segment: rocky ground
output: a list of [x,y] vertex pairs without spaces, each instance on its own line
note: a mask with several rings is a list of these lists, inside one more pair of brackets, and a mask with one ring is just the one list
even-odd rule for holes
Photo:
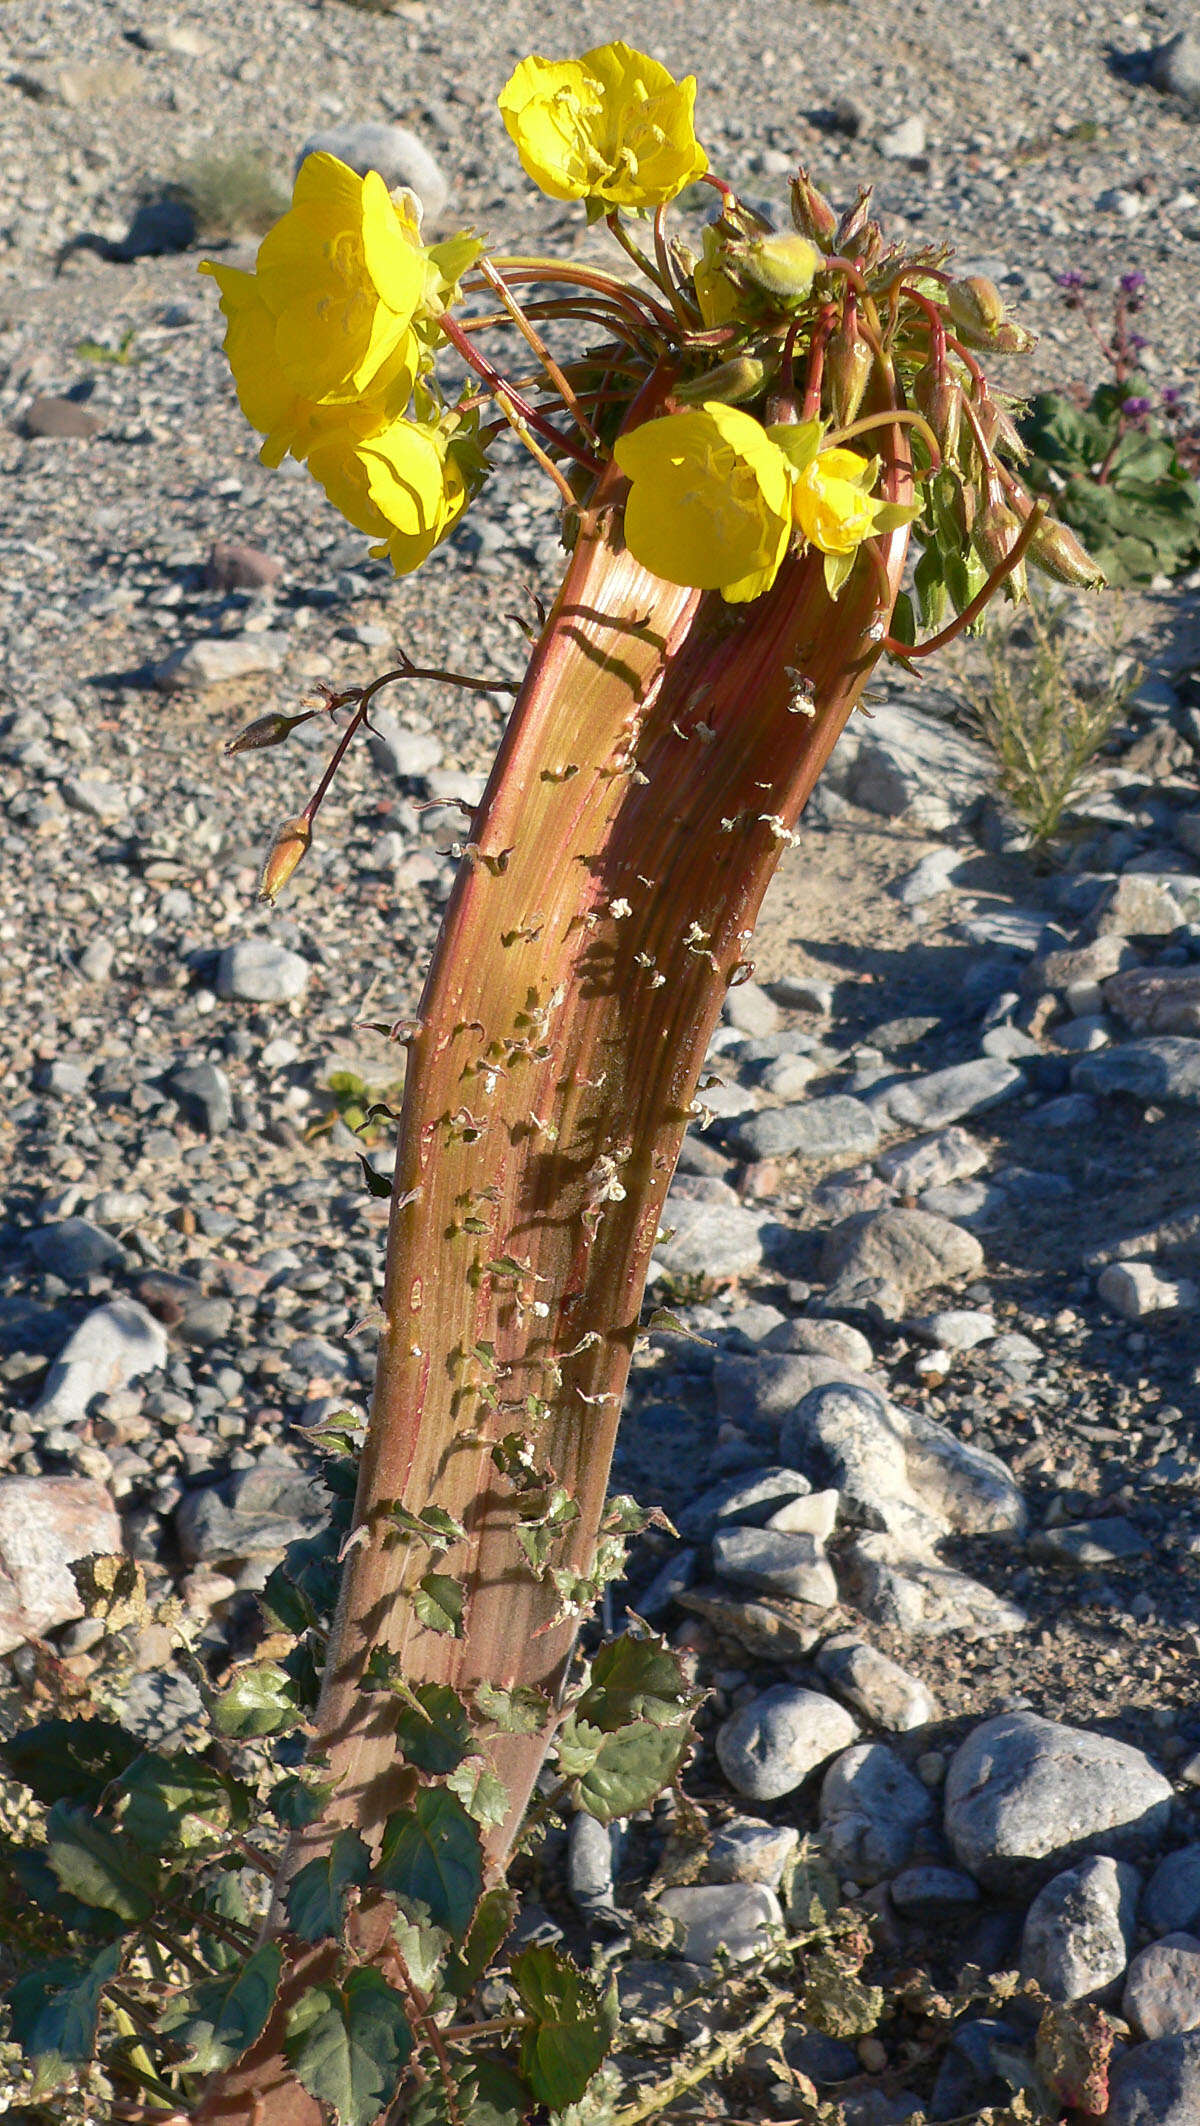
[[[579,243],[576,218],[529,200],[491,104],[516,59],[623,34],[701,76],[701,132],[718,167],[768,200],[799,153],[840,197],[873,176],[884,216],[909,234],[955,232],[963,259],[995,274],[1042,340],[1024,380],[1098,381],[1098,359],[1051,277],[1082,263],[1104,290],[1133,265],[1147,272],[1151,375],[1196,415],[1200,138],[1184,53],[1149,62],[1178,24],[1166,8],[1044,5],[1031,22],[976,5],[826,6],[770,21],[746,4],[361,12],[332,0],[211,0],[191,8],[17,0],[0,15],[0,64],[1,854],[0,1617],[8,1722],[24,1717],[41,1640],[150,1736],[177,1732],[197,1703],[159,1625],[129,1640],[118,1675],[95,1670],[97,1626],[79,1617],[67,1557],[126,1545],[179,1598],[201,1651],[239,1642],[266,1570],[317,1510],[300,1428],[366,1397],[385,1208],[364,1194],[344,1075],[386,1091],[396,1054],[359,1027],[411,1009],[451,876],[452,802],[476,797],[508,700],[414,683],[339,777],[320,842],[275,913],[253,898],[262,849],[320,772],[329,732],[317,721],[281,751],[228,763],[222,745],[259,712],[371,676],[398,643],[417,661],[515,677],[530,591],[549,592],[561,557],[552,497],[519,468],[488,491],[456,545],[397,587],[295,468],[264,473],[231,397],[212,300],[162,189],[195,158],[260,145],[281,180],[314,130],[366,120],[402,121],[436,166],[408,172],[501,242]],[[1200,586],[1192,579],[1110,604],[1144,676],[1055,863],[1034,865],[994,801],[988,756],[944,720],[957,684],[888,679],[872,719],[857,718],[767,901],[754,984],[732,993],[710,1123],[685,1147],[658,1282],[703,1341],[656,1336],[636,1371],[615,1476],[677,1523],[634,1555],[628,1601],[694,1655],[707,1698],[692,1782],[719,1833],[702,1882],[666,1893],[686,1938],[675,1966],[625,1960],[627,2006],[664,2017],[718,1943],[754,1946],[800,1836],[818,1829],[845,1890],[874,1914],[891,1951],[947,1983],[965,1961],[1035,1976],[1052,1998],[1104,1997],[1128,2025],[1111,2126],[1200,2119],[1200,1350]],[[799,2021],[787,2057],[860,2126],[967,2116],[1000,2093],[1016,2030],[968,2017],[942,2063],[905,2080],[906,2059],[820,2040]],[[648,1832],[610,1840],[583,1819],[543,1867],[544,1922],[616,1930],[636,1900]],[[1116,653],[1098,608],[1067,604],[1084,673],[1104,673]],[[756,2104],[796,2117],[794,2092],[764,2064]]]

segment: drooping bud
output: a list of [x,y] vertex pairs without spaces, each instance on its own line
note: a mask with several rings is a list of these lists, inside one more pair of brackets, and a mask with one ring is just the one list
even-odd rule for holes
[[[1022,527],[1020,518],[999,495],[991,495],[976,518],[972,534],[974,547],[989,575],[1007,560],[1021,532]],[[1026,588],[1023,562],[1006,577],[1004,585],[1006,596],[1015,603],[1022,597]]]
[[727,404],[741,404],[758,396],[764,387],[768,373],[766,363],[749,356],[739,356],[675,387],[674,397],[684,403],[699,403],[712,400]]
[[752,284],[768,294],[787,301],[799,301],[809,293],[815,274],[821,263],[821,254],[815,245],[802,234],[785,232],[758,237],[739,247],[734,255],[737,267]]
[[995,284],[982,274],[951,282],[947,291],[947,302],[952,320],[959,335],[967,345],[987,348],[1000,353],[1019,353],[1028,351],[1034,345],[1034,336],[1007,317],[1003,301]]
[[962,389],[944,367],[931,361],[925,364],[913,380],[913,396],[917,409],[928,422],[939,444],[944,462],[957,456],[962,414]]
[[826,251],[831,250],[838,225],[838,217],[832,205],[813,184],[805,168],[801,167],[791,184],[790,197],[792,219],[796,229]]
[[259,900],[273,904],[292,876],[311,844],[312,836],[311,822],[302,814],[284,822],[277,832],[263,867],[259,885]]
[[1007,455],[1023,463],[1029,458],[1030,452],[1008,411],[989,395],[978,400],[976,411],[981,431],[987,444],[992,447],[999,445]]
[[856,241],[867,226],[873,189],[869,187],[860,191],[855,203],[842,217],[835,232],[834,249],[840,252],[851,251]]
[[825,359],[825,371],[832,417],[837,426],[846,426],[854,420],[862,403],[872,372],[874,358],[870,347],[859,333],[855,308],[848,298],[841,323],[828,341]]
[[252,750],[264,749],[282,743],[297,725],[308,720],[316,712],[310,710],[290,717],[278,712],[267,714],[255,720],[226,745],[225,752],[230,756]]
[[1028,559],[1056,581],[1076,587],[1100,589],[1108,582],[1105,574],[1074,533],[1059,521],[1046,518],[1035,531],[1028,550]]

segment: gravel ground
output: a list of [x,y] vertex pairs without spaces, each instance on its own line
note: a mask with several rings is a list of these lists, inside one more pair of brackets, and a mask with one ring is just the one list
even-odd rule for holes
[[[1146,80],[1145,55],[1183,21],[1165,8],[1045,4],[1018,20],[989,4],[828,5],[770,16],[748,5],[402,7],[389,17],[297,0],[209,0],[197,7],[16,0],[0,16],[0,605],[0,1071],[0,1482],[77,1476],[217,1648],[244,1632],[251,1593],[305,1502],[296,1427],[366,1395],[384,1224],[329,1086],[340,1068],[384,1090],[396,1056],[359,1026],[411,1008],[451,877],[449,803],[476,795],[508,701],[415,684],[395,700],[382,745],[350,755],[315,849],[277,912],[256,906],[256,870],[275,824],[299,807],[325,756],[319,722],[278,752],[227,763],[222,745],[257,713],[372,676],[398,643],[417,661],[515,677],[530,594],[551,590],[560,553],[552,498],[520,468],[492,485],[457,545],[396,586],[296,469],[265,473],[234,403],[199,250],[115,258],[137,210],[197,158],[257,146],[285,184],[301,142],[328,123],[397,119],[427,144],[450,185],[446,224],[473,223],[500,244],[595,245],[574,217],[528,195],[492,104],[515,61],[624,35],[701,81],[699,129],[715,164],[757,198],[779,200],[797,155],[839,199],[873,178],[885,223],[913,236],[954,232],[961,261],[993,274],[1041,340],[1019,382],[1098,381],[1099,359],[1051,276],[1081,265],[1103,289],[1134,266],[1146,272],[1150,376],[1199,413],[1200,122]],[[786,1459],[769,1369],[845,1323],[833,1366],[945,1429],[946,1455],[994,1454],[1030,1518],[1003,1540],[979,1510],[941,1516],[941,1559],[961,1571],[937,1633],[875,1576],[853,1511],[833,1539],[838,1605],[764,1608],[700,1536],[645,1546],[632,1565],[638,1607],[658,1567],[674,1566],[657,1618],[700,1662],[709,1738],[781,1683],[819,1690],[818,1643],[838,1627],[861,1630],[937,1700],[906,1749],[932,1792],[971,1722],[1015,1704],[1146,1748],[1174,1783],[1173,1845],[1198,1835],[1200,1602],[1197,1112],[1200,1108],[1200,600],[1195,580],[1112,603],[1147,676],[1078,825],[1069,869],[1036,870],[987,798],[987,763],[898,678],[874,727],[862,722],[770,895],[758,943],[759,1018],[739,991],[719,1119],[686,1155],[680,1201],[736,1217],[728,1274],[698,1295],[679,1256],[676,1285],[708,1347],[659,1338],[634,1379],[619,1480],[683,1516],[700,1485]],[[835,1265],[829,1244],[849,1219],[918,1206],[959,1235],[926,1285]],[[158,1365],[77,1406],[50,1369],[82,1321],[132,1299]],[[1049,964],[1099,936],[1194,996],[1156,1078],[1119,1062],[1162,1027],[1100,987],[1118,963]],[[825,1116],[828,1094],[862,1106],[845,1150],[761,1156],[746,1118],[776,1108]],[[168,1734],[193,1703],[153,1629],[131,1646],[125,1717]],[[1003,1097],[946,1118],[933,1074],[986,1059],[1014,1071]],[[270,584],[229,583],[208,565],[216,541],[268,557]],[[1106,1252],[1141,1231],[1142,1295],[1100,1284]],[[694,1776],[718,1818],[747,1799],[706,1746]],[[66,395],[88,434],[31,435],[31,403]],[[85,1686],[94,1628],[57,1618],[53,1643]],[[205,685],[160,668],[209,637],[226,663]],[[799,1781],[758,1814],[809,1829],[818,1805]],[[968,1135],[920,1175],[894,1157],[946,1128]],[[1068,608],[1085,665],[1112,664],[1092,609]],[[233,1536],[212,1502],[254,1477],[266,1486]],[[18,1647],[7,1706],[17,1718],[38,1664]],[[951,1307],[987,1322],[972,1349],[943,1317]],[[244,944],[272,948],[247,984]]]

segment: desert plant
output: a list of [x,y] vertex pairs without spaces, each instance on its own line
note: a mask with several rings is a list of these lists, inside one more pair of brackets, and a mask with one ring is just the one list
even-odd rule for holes
[[263,234],[277,220],[288,202],[264,150],[252,145],[235,145],[198,154],[182,165],[171,184],[171,193],[192,208],[198,238],[212,242],[246,233]]
[[1074,679],[1075,647],[1061,611],[1051,602],[1031,597],[1028,603],[990,633],[984,648],[984,677],[964,676],[960,682],[969,726],[982,738],[996,759],[1000,791],[1029,830],[1035,847],[1045,847],[1059,832],[1066,809],[1088,784],[1089,772],[1141,677],[1140,668],[1126,664],[1096,687],[1086,689]]
[[[336,1424],[325,1436],[337,1510],[327,1538],[292,1552],[266,1593],[275,1637],[217,1693],[205,1677],[215,1738],[197,1763],[142,1766],[121,1737],[52,1797],[45,1760],[72,1758],[65,1737],[27,1744],[24,1776],[49,1811],[47,1845],[14,1862],[67,1926],[93,1931],[87,1961],[22,1980],[20,2031],[51,2081],[90,2048],[98,2014],[122,2018],[106,2056],[121,2085],[232,2126],[515,2121],[583,2103],[614,2036],[610,1990],[555,1948],[502,1953],[513,1915],[505,1863],[531,1827],[566,1800],[606,1823],[644,1809],[680,1772],[693,1699],[679,1659],[637,1625],[579,1659],[576,1632],[646,1516],[606,1491],[615,1431],[663,1202],[727,986],[744,974],[760,899],[801,808],[881,653],[920,659],[970,623],[1028,558],[1082,583],[1097,580],[1086,553],[1031,500],[1004,459],[1013,438],[977,358],[1027,345],[986,280],[955,281],[937,253],[887,248],[864,195],[841,217],[799,172],[791,231],[775,231],[710,171],[691,124],[694,86],[619,43],[567,62],[523,61],[499,100],[524,168],[551,197],[580,199],[623,248],[620,274],[548,258],[489,256],[471,236],[425,247],[413,203],[321,154],[310,158],[251,275],[216,265],[238,393],[272,463],[291,451],[401,574],[417,567],[458,522],[489,475],[488,446],[508,427],[557,486],[570,558],[474,817],[416,1018],[384,1030],[408,1047],[373,1413],[362,1445]],[[419,675],[406,658],[385,674],[251,724],[231,751],[273,746],[310,715],[345,720],[328,768],[267,855],[262,891],[273,900],[304,857],[337,768],[383,688]],[[264,1793],[288,1838],[258,1939],[250,1903],[227,1913],[235,1857],[272,1868],[257,1832]],[[924,546],[923,600],[949,602],[955,618],[925,641],[897,594],[911,531]],[[670,233],[668,203],[698,179],[716,195],[699,257]],[[501,372],[479,341],[507,327],[527,376]],[[469,375],[450,403],[437,365],[453,349]],[[276,1790],[263,1756],[305,1743]],[[847,2014],[876,2012],[872,1989],[859,1985]],[[502,1958],[482,2012],[479,1984]]]

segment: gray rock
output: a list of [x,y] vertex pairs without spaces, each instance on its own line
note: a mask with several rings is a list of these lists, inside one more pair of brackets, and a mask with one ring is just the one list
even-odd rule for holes
[[920,1209],[949,1219],[972,1230],[985,1230],[1009,1209],[1007,1194],[1001,1187],[978,1181],[968,1181],[924,1191],[919,1200]]
[[834,1286],[833,1305],[838,1290],[849,1290],[863,1281],[878,1280],[911,1299],[927,1289],[964,1277],[978,1276],[985,1258],[978,1239],[941,1217],[920,1210],[888,1209],[856,1214],[835,1226],[826,1238],[821,1257],[821,1275]]
[[278,1003],[297,999],[304,996],[312,970],[310,961],[267,937],[248,937],[222,949],[217,967],[217,994],[225,999],[263,1003]]
[[1102,1301],[1123,1319],[1136,1321],[1167,1312],[1194,1312],[1200,1304],[1200,1288],[1189,1279],[1163,1276],[1151,1264],[1134,1261],[1123,1261],[1105,1266],[1097,1281],[1097,1292]]
[[955,1917],[972,1910],[980,1902],[980,1890],[971,1877],[957,1870],[925,1863],[902,1870],[889,1883],[890,1901],[897,1911],[920,1923]]
[[130,789],[110,781],[90,776],[78,776],[64,779],[60,786],[62,796],[69,809],[87,817],[110,822],[124,819],[130,808],[132,793]]
[[721,1353],[716,1358],[713,1376],[718,1416],[733,1423],[776,1431],[811,1389],[829,1383],[851,1384],[875,1392],[878,1385],[837,1359],[817,1354],[782,1355],[763,1353],[750,1357]]
[[179,648],[153,669],[154,686],[161,692],[170,694],[194,688],[233,684],[258,673],[278,671],[282,662],[287,640],[280,635],[264,632],[256,634],[201,638]]
[[714,1837],[708,1856],[708,1870],[717,1882],[761,1883],[773,1889],[778,1889],[786,1865],[799,1843],[800,1832],[791,1825],[764,1823],[752,1818],[735,1817],[728,1820]]
[[722,1725],[716,1736],[716,1752],[725,1776],[737,1792],[757,1801],[773,1800],[794,1791],[810,1775],[857,1738],[858,1725],[844,1708],[824,1695],[789,1684],[779,1684],[759,1695]]
[[837,1758],[826,1773],[820,1795],[820,1823],[823,1846],[833,1867],[862,1884],[875,1883],[899,1871],[910,1859],[917,1832],[934,1817],[931,1795],[885,1744],[874,1742],[853,1746]]
[[689,1962],[710,1967],[723,1957],[740,1964],[761,1953],[767,1944],[768,1930],[782,1927],[783,1917],[779,1902],[771,1888],[755,1882],[682,1886],[665,1890],[658,1901],[659,1909],[686,1929],[682,1954]]
[[919,115],[911,115],[881,135],[879,141],[879,152],[885,159],[913,161],[923,157],[926,151],[927,139],[925,123]]
[[771,1530],[791,1535],[807,1535],[824,1544],[833,1536],[841,1503],[837,1490],[829,1489],[806,1495],[788,1502],[772,1513],[766,1525]]
[[961,1440],[934,1420],[892,1402],[876,1389],[828,1383],[809,1392],[781,1426],[781,1454],[820,1484],[840,1492],[846,1514],[866,1527],[897,1533],[911,1531],[927,1537],[952,1530],[963,1533],[1021,1534],[1028,1522],[1025,1501],[1000,1459]]
[[392,713],[372,708],[371,717],[372,729],[368,741],[371,758],[381,774],[403,781],[419,781],[441,766],[444,756],[444,747],[434,733],[410,730]]
[[1200,1923],[1200,1844],[1190,1844],[1164,1856],[1153,1872],[1144,1894],[1140,1915],[1143,1924],[1159,1935],[1195,1929]]
[[663,1215],[663,1231],[670,1231],[670,1238],[660,1240],[655,1247],[655,1260],[666,1272],[676,1276],[702,1276],[716,1283],[752,1273],[763,1261],[761,1221],[737,1203],[730,1205],[686,1200],[673,1193]]
[[616,1872],[622,1836],[616,1824],[604,1825],[581,1809],[571,1820],[568,1833],[567,1868],[568,1891],[577,1908],[586,1915],[613,1910]]
[[1118,1858],[1163,1834],[1170,1817],[1171,1787],[1141,1751],[1111,1738],[1050,1721],[1028,1711],[1014,1711],[983,1722],[962,1742],[949,1767],[945,1793],[945,1828],[960,1864],[987,1886],[1009,1883],[1021,1865],[1099,1850]]
[[987,1164],[988,1154],[985,1148],[965,1130],[951,1125],[945,1130],[887,1150],[875,1161],[877,1171],[904,1196],[917,1196],[928,1188],[945,1186],[972,1176]]
[[837,1634],[824,1641],[815,1661],[819,1673],[843,1701],[865,1720],[893,1732],[906,1732],[927,1724],[935,1718],[937,1709],[933,1697],[922,1682],[868,1642],[850,1632]]
[[1200,2117],[1200,2032],[1161,2038],[1133,2048],[1118,2060],[1111,2079],[1109,2108],[1104,2117],[1104,2126],[1195,2126]]
[[774,994],[786,1008],[812,1012],[826,1017],[832,1010],[834,997],[834,985],[826,979],[808,975],[792,975],[783,977],[771,985]]
[[806,1054],[785,1054],[774,1059],[763,1069],[759,1082],[762,1090],[782,1102],[795,1102],[803,1095],[812,1079],[821,1074],[828,1066],[821,1058]]
[[53,395],[35,397],[25,408],[22,418],[22,426],[27,437],[43,439],[86,439],[101,433],[105,424],[103,416],[72,399]]
[[109,978],[115,957],[115,948],[109,939],[99,939],[91,942],[79,953],[77,964],[78,970],[83,979],[96,986],[102,986]]
[[204,567],[204,581],[207,588],[226,594],[239,589],[259,590],[270,589],[278,582],[284,565],[280,559],[244,541],[218,539],[211,545]]
[[1101,984],[1124,968],[1138,965],[1140,956],[1125,939],[1109,932],[1086,945],[1053,950],[1040,956],[1022,970],[1021,985],[1027,994],[1039,994],[1049,991],[1063,996],[1072,1010],[1099,1010],[1102,1000]]
[[1122,2014],[1143,2039],[1151,2040],[1200,2028],[1200,1938],[1183,1932],[1170,1934],[1140,1951],[1131,1961],[1122,1998]]
[[1020,1956],[1021,1975],[1036,1982],[1051,2000],[1061,2002],[1108,1996],[1126,1969],[1133,1941],[1140,1878],[1135,1868],[1106,1856],[1091,1856],[1048,1882],[1033,1901],[1024,1924]]
[[378,171],[389,191],[404,187],[416,194],[426,218],[433,224],[445,211],[449,196],[449,185],[435,157],[416,135],[401,125],[366,119],[327,127],[310,134],[299,150],[296,162],[297,173],[308,155],[319,152],[330,153],[362,177],[372,170]]
[[798,1599],[816,1608],[833,1606],[837,1600],[837,1582],[819,1541],[811,1534],[783,1533],[770,1529],[734,1527],[716,1533],[712,1543],[713,1566],[722,1579],[757,1591]]
[[778,1031],[782,1023],[779,1008],[764,988],[752,981],[746,981],[731,988],[726,997],[723,1009],[723,1017],[727,1025],[751,1037],[760,1037],[770,1035]]
[[1008,1635],[1024,1629],[1028,1620],[1019,1607],[977,1581],[941,1563],[932,1553],[918,1551],[911,1537],[868,1532],[850,1544],[844,1560],[856,1606],[871,1622],[918,1637],[935,1638],[954,1633],[968,1641]]
[[1022,1072],[1011,1062],[1001,1058],[987,1056],[903,1081],[885,1090],[877,1099],[893,1122],[924,1130],[937,1130],[967,1114],[982,1112],[1007,1100],[1025,1084]]
[[1200,108],[1200,39],[1187,30],[1178,30],[1162,45],[1157,45],[1149,57],[1149,78],[1164,96],[1178,96],[1184,102]]
[[940,833],[961,819],[966,810],[991,788],[992,768],[985,749],[941,719],[928,714],[910,700],[882,700],[873,706],[870,720],[854,718],[840,740],[831,768],[835,787],[864,808],[892,818],[907,817]]
[[137,1378],[166,1365],[168,1351],[166,1335],[158,1321],[139,1303],[122,1297],[92,1310],[63,1347],[48,1373],[43,1389],[32,1415],[40,1429],[73,1425],[85,1415],[94,1396],[113,1393]]
[[962,850],[941,846],[929,852],[891,889],[902,905],[908,907],[921,906],[947,889],[955,873],[963,866],[964,856]]
[[1179,1036],[1158,1036],[1130,1042],[1082,1057],[1072,1070],[1071,1083],[1077,1090],[1099,1094],[1127,1093],[1146,1102],[1171,1099],[1191,1104],[1200,1103],[1200,1040]]
[[766,1108],[739,1118],[730,1130],[730,1138],[736,1151],[749,1160],[795,1156],[811,1162],[848,1161],[871,1155],[878,1143],[879,1123],[863,1102],[841,1093],[832,1095],[782,1107]]
[[111,1235],[89,1220],[79,1217],[69,1217],[33,1230],[29,1238],[30,1249],[39,1268],[71,1284],[84,1284],[90,1276],[121,1269],[126,1261],[125,1251]]
[[1119,937],[1159,937],[1169,935],[1177,929],[1183,919],[1179,904],[1162,880],[1147,875],[1126,873],[1118,879],[1103,897],[1092,917],[1092,925],[1096,935],[1115,935]]
[[995,1316],[985,1311],[969,1309],[947,1309],[914,1321],[911,1325],[912,1332],[945,1352],[965,1352],[993,1339],[996,1334]]
[[796,1470],[771,1465],[751,1473],[736,1472],[701,1494],[676,1516],[678,1531],[686,1541],[709,1542],[724,1524],[733,1523],[752,1528],[763,1527],[780,1505],[811,1492],[809,1480]]
[[1078,1524],[1061,1524],[1038,1531],[1030,1545],[1031,1553],[1053,1562],[1083,1568],[1120,1564],[1145,1553],[1146,1541],[1126,1518],[1109,1516]]
[[175,1070],[167,1080],[168,1088],[186,1119],[193,1127],[209,1136],[220,1134],[231,1126],[233,1115],[232,1093],[228,1077],[222,1069],[209,1061]]
[[844,1364],[858,1372],[866,1372],[874,1362],[872,1347],[866,1336],[852,1325],[832,1318],[805,1317],[785,1321],[771,1330],[765,1338],[763,1346],[766,1351],[807,1355],[820,1355]]
[[115,1554],[122,1550],[122,1529],[111,1498],[101,1485],[82,1477],[0,1477],[0,1656],[84,1613],[70,1568],[71,1562],[93,1554]]
[[175,1528],[183,1555],[189,1562],[202,1561],[210,1563],[279,1556],[291,1541],[317,1533],[328,1518],[323,1487],[287,1458],[272,1456],[225,1479],[221,1484],[186,1494],[175,1511]]
[[1025,957],[1039,954],[1058,933],[1048,926],[1045,916],[1039,910],[1026,910],[999,903],[989,907],[979,907],[973,914],[962,919],[959,926],[970,942],[1001,952]]
[[1134,968],[1111,977],[1103,986],[1104,1005],[1137,1035],[1200,1035],[1200,971],[1157,968]]

